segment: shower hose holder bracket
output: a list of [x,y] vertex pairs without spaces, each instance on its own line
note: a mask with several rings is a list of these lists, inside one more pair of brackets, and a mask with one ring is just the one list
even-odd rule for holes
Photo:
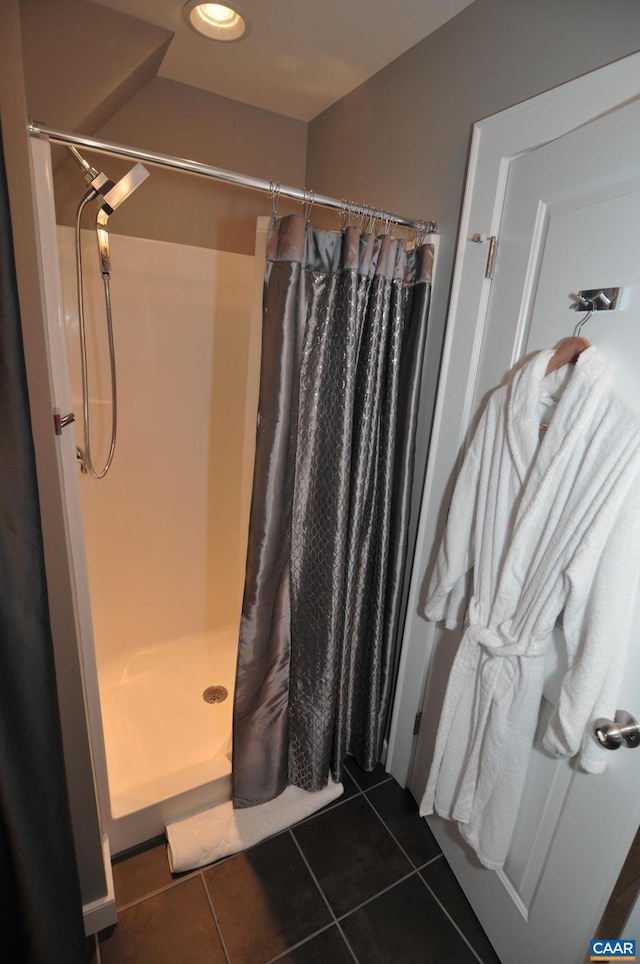
[[54,408],[53,413],[54,431],[57,436],[62,436],[62,429],[71,424],[75,421],[75,416],[73,412],[71,412],[65,415],[61,415],[59,408]]

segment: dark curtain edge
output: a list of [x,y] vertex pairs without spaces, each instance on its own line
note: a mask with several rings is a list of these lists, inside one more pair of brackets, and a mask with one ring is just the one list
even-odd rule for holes
[[416,326],[413,346],[406,358],[408,373],[404,370],[402,378],[406,385],[404,413],[405,424],[404,437],[408,443],[405,450],[400,449],[398,462],[401,478],[399,497],[395,510],[394,526],[396,535],[401,530],[399,554],[401,558],[396,586],[391,587],[392,599],[387,602],[390,611],[388,679],[381,703],[381,709],[378,750],[381,757],[384,743],[389,738],[396,693],[408,604],[408,599],[418,535],[416,518],[414,532],[410,532],[412,496],[416,485],[416,444],[429,317],[432,287],[430,272],[429,279],[417,285],[423,296],[423,303],[418,313],[423,315]]
[[15,266],[7,179],[0,125],[0,397],[3,415],[0,442],[4,478],[0,494],[0,563],[6,575],[0,591],[0,618],[3,674],[0,686],[0,835],[3,889],[11,895],[12,914],[5,919],[4,940],[18,948],[18,957],[27,964],[81,964],[86,957],[81,895],[72,831],[50,629],[39,504]]

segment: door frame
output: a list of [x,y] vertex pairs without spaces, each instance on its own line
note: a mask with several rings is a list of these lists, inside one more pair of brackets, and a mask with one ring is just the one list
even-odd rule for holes
[[491,283],[485,276],[488,243],[474,243],[470,237],[478,232],[482,238],[497,237],[499,258],[499,235],[510,165],[516,158],[640,97],[640,52],[628,56],[473,124],[465,189],[429,455],[426,470],[395,698],[385,766],[402,786],[408,786],[419,800],[426,782],[429,761],[417,752],[416,715],[422,710],[437,626],[425,620],[420,611],[427,571],[444,522],[442,512],[457,460],[464,445],[470,421]]

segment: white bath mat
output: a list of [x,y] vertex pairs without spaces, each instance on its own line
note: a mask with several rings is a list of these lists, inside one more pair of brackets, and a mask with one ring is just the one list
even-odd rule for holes
[[202,867],[225,856],[242,851],[268,837],[289,827],[320,809],[340,796],[344,791],[343,785],[329,780],[328,785],[320,791],[308,792],[292,786],[286,788],[282,794],[267,803],[248,808],[234,809],[230,801],[207,810],[196,813],[166,825],[167,851],[171,873],[178,873]]

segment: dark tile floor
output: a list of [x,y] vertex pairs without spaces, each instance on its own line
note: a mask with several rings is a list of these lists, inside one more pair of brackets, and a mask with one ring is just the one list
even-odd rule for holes
[[374,773],[366,773],[350,760],[344,779],[345,792],[340,799],[306,820],[244,852],[223,859],[198,871],[171,876],[164,839],[151,842],[146,848],[116,860],[113,869],[118,918],[117,927],[100,935],[100,942],[90,958],[94,964],[265,964],[277,961],[287,964],[468,964],[500,964],[410,794],[402,788],[379,766]]

